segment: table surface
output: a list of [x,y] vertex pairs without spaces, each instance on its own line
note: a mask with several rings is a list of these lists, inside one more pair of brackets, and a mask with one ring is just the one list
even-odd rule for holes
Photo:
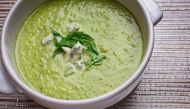
[[[130,96],[126,98],[121,102],[109,108],[110,109],[190,109],[190,0],[156,0],[156,1],[163,11],[164,15],[163,19],[155,28],[155,44],[154,51],[150,60],[149,64],[144,72],[141,82],[134,92]],[[8,95],[0,94],[0,108],[3,109],[36,109],[46,109],[28,98],[25,94],[21,93],[17,94]],[[5,18],[9,11],[11,7],[12,7],[16,0],[0,0],[0,31],[1,31]]]

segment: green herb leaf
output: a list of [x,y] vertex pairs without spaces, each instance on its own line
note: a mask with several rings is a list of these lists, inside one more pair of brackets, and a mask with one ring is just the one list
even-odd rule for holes
[[63,37],[62,35],[57,32],[54,31],[52,32],[54,37],[55,42],[55,46],[59,48],[63,47],[67,47],[71,48],[78,42],[80,42],[82,45],[87,46],[88,50],[92,52],[92,53],[89,54],[98,54],[96,45],[93,41],[95,40],[92,37],[82,32],[73,32],[68,35],[66,36],[68,37]]
[[97,66],[102,64],[103,60],[107,59],[106,58],[106,56],[96,56],[98,57],[94,57],[89,60],[86,64],[87,65],[87,69],[91,68],[93,65]]
[[66,38],[65,36],[65,39],[60,41],[59,44],[59,45],[69,47],[71,48],[72,47],[78,42],[79,42],[85,46],[86,45],[93,41],[94,41],[94,39],[88,35],[82,32],[74,32],[70,33],[69,36],[68,34]]
[[95,57],[99,55],[96,44],[93,42],[89,43],[88,45],[86,45],[87,48],[87,52],[91,57]]
[[78,40],[81,44],[85,45],[89,43],[90,42],[94,41],[94,39],[90,36],[89,35],[82,32],[74,32],[70,34],[69,34],[67,38],[67,40],[76,40],[78,43]]
[[54,57],[58,55],[59,54],[60,54],[64,52],[62,48],[56,48],[56,49],[53,54],[52,57]]
[[57,42],[55,43],[60,43],[62,41],[63,37],[62,35],[55,31],[52,32],[52,33],[54,37],[54,40]]
[[77,42],[76,40],[68,40],[65,38],[66,39],[61,39],[63,40],[59,43],[57,44],[60,46],[72,48]]

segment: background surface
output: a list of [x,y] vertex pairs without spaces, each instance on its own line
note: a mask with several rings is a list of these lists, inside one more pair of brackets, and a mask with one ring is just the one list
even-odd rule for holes
[[[155,28],[155,45],[153,54],[149,64],[145,71],[141,82],[137,88],[132,95],[125,99],[121,102],[108,109],[190,109],[190,0],[156,0],[156,1],[163,11],[164,15],[163,19]],[[5,95],[0,93],[0,108],[3,109],[46,109],[29,99],[25,94],[19,93],[21,94]],[[1,31],[5,18],[9,11],[11,7],[12,7],[16,0],[0,0],[0,31]]]

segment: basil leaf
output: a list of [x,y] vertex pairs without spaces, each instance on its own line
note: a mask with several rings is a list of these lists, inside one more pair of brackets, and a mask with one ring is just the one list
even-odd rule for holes
[[62,41],[63,37],[62,35],[55,31],[52,32],[52,33],[54,37],[54,40],[57,42],[55,43],[60,43]]
[[97,66],[102,64],[103,60],[107,59],[106,58],[106,56],[96,56],[98,57],[94,57],[89,60],[86,64],[87,65],[87,69],[91,68],[93,65]]
[[74,40],[78,42],[78,40],[81,44],[85,45],[89,43],[90,42],[94,41],[94,39],[90,36],[89,35],[82,32],[73,32],[69,34],[66,38],[66,40]]
[[94,39],[88,35],[82,32],[73,32],[68,35],[66,36],[68,37],[64,37],[57,32],[53,31],[53,33],[55,41],[55,45],[58,47],[64,46],[67,47],[71,48],[79,41],[81,44],[86,45],[93,41],[94,41]]
[[56,48],[56,49],[53,54],[52,57],[54,57],[58,55],[59,54],[63,53],[64,52],[62,48],[60,47],[61,48]]
[[95,57],[99,55],[96,44],[93,42],[89,43],[87,46],[86,44],[87,52],[91,57]]
[[72,48],[77,42],[76,40],[72,40],[62,39],[60,43],[57,44],[60,46]]
[[[87,49],[90,55],[90,56],[94,56],[98,55],[98,53],[96,45],[93,41],[95,40],[90,36],[89,35],[82,32],[73,32],[68,35],[66,36],[68,37],[63,37],[62,35],[55,31],[52,32],[54,37],[55,43],[55,45],[57,48],[66,47],[72,48],[77,42],[79,42],[85,46],[87,46]],[[56,50],[54,54],[58,55],[57,54],[57,52]],[[59,50],[60,52],[58,53],[61,53],[61,50]]]

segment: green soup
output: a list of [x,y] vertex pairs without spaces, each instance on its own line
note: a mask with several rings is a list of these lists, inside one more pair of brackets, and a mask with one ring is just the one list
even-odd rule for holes
[[[18,68],[23,78],[27,84],[36,90],[45,95],[52,97],[69,100],[76,100],[90,98],[99,96],[109,92],[118,87],[130,77],[140,64],[143,53],[143,44],[140,30],[133,16],[120,4],[114,0],[50,0],[38,8],[27,18],[20,31],[16,43],[15,56]],[[65,76],[68,61],[62,53],[53,58],[52,55],[55,49],[55,46],[53,42],[46,46],[42,45],[43,38],[48,36],[54,29],[65,36],[66,28],[68,24],[76,24],[80,26],[80,31],[83,31],[93,37],[98,49],[102,55],[106,55],[107,58],[98,66],[93,66],[88,70],[75,72],[75,73],[69,76]],[[103,52],[102,48],[107,50]]]

